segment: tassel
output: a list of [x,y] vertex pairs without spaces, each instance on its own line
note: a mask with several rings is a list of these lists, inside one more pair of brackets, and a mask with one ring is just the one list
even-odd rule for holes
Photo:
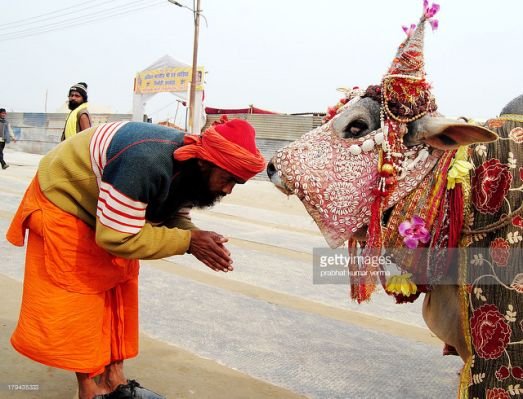
[[375,198],[371,206],[371,219],[369,224],[367,236],[368,240],[363,251],[364,260],[376,259],[376,265],[369,261],[366,263],[365,274],[359,277],[358,294],[356,299],[358,303],[370,300],[371,295],[376,288],[376,272],[381,270],[378,259],[381,255],[383,241],[382,236],[381,220],[382,218],[382,205],[385,192],[378,190],[374,190]]
[[453,190],[450,190],[449,197],[449,221],[450,221],[448,237],[448,248],[454,248],[458,247],[458,245],[463,227],[464,221],[464,212],[463,193],[462,184],[458,183]]
[[449,192],[449,218],[448,241],[447,264],[446,269],[451,272],[453,276],[456,271],[457,263],[457,253],[450,248],[458,248],[464,223],[464,204],[462,183],[455,184],[455,188]]
[[349,239],[348,244],[348,251],[349,257],[348,268],[349,272],[350,292],[350,296],[352,300],[358,300],[359,275],[359,266],[357,260],[357,248],[358,242],[355,240]]

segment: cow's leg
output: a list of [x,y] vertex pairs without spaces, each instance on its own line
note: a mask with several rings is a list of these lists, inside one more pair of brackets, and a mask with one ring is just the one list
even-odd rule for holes
[[457,351],[462,359],[465,361],[471,356],[466,344],[461,321],[461,316],[458,285],[437,284],[432,291],[426,294],[423,305],[423,317],[429,329],[439,338],[446,343],[453,346]]

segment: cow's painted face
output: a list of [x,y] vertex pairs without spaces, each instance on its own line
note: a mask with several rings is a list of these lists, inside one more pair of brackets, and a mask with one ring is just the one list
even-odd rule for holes
[[[371,205],[374,199],[373,191],[377,188],[379,178],[378,165],[380,150],[384,140],[384,135],[380,126],[380,106],[374,99],[357,97],[351,101],[329,122],[304,135],[298,140],[278,151],[271,161],[268,171],[272,182],[285,193],[297,195],[319,227],[330,247],[337,247],[357,232],[366,228],[370,221]],[[412,145],[404,155],[405,168],[399,179],[395,189],[387,199],[386,208],[392,206],[419,184],[436,163],[438,154],[429,154],[425,145]]]

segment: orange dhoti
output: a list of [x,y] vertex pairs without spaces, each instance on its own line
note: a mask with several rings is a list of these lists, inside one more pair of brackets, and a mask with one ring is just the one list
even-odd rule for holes
[[7,233],[7,238],[13,245],[24,246],[25,229],[29,230],[26,257],[22,304],[18,324],[11,338],[12,345],[21,354],[46,365],[76,372],[87,373],[93,376],[103,372],[105,366],[115,361],[127,359],[136,356],[138,352],[138,261],[115,257],[96,245],[94,230],[78,218],[61,210],[44,197],[35,178],[29,187]]

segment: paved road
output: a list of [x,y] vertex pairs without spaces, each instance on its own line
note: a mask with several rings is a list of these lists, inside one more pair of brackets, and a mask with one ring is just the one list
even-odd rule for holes
[[[189,255],[143,263],[140,279],[140,312],[142,333],[152,341],[170,345],[286,390],[271,393],[268,397],[280,398],[288,391],[313,399],[406,398],[453,398],[456,394],[460,359],[441,356],[442,345],[425,328],[420,316],[420,304],[394,305],[392,300],[382,293],[378,293],[369,304],[357,305],[347,300],[347,285],[313,285],[312,280],[312,247],[325,247],[324,241],[308,217],[296,210],[295,204],[275,196],[268,182],[253,182],[237,189],[230,198],[212,210],[194,212],[194,219],[201,228],[218,231],[230,237],[230,249],[234,256],[236,271],[228,274],[218,274],[205,269]],[[39,156],[10,151],[7,155],[13,166],[0,174],[0,201],[3,205],[0,214],[0,232],[4,238],[5,229],[34,171]],[[0,276],[19,282],[23,279],[23,250],[10,246],[2,238],[0,245],[2,259]],[[190,397],[212,397],[216,399],[236,397],[214,391]],[[8,370],[0,369],[0,378],[14,378]],[[270,200],[260,205],[260,198]],[[28,380],[30,376],[15,375]]]

